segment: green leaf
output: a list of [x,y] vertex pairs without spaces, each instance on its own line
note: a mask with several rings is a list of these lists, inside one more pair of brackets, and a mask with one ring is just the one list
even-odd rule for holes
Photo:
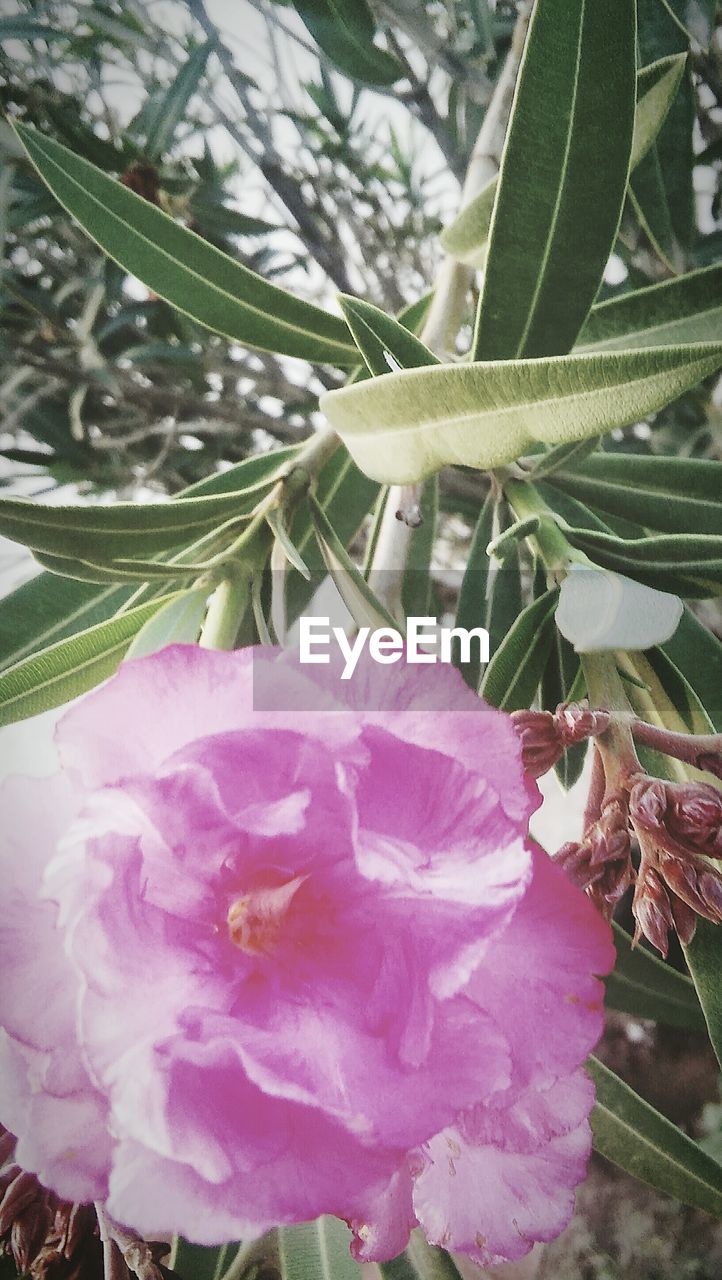
[[[475,528],[458,597],[455,626],[470,631],[478,627],[487,628],[487,595],[491,577],[491,565],[487,550],[488,544],[493,534],[495,508],[497,504],[494,494],[489,491]],[[478,659],[478,650],[472,645],[471,660],[467,663],[462,663],[459,641],[455,640],[452,649],[454,665],[460,669],[467,684],[474,690],[478,690],[481,673],[481,665]]]
[[13,665],[34,652],[104,620],[113,615],[129,597],[131,588],[121,587],[99,588],[43,572],[4,598],[0,610],[0,669]]
[[145,151],[149,160],[159,160],[172,144],[176,130],[183,118],[189,103],[195,93],[204,74],[209,55],[214,46],[212,41],[208,41],[194,49],[179,71],[167,92],[153,107],[150,116],[146,121]]
[[91,555],[96,563],[162,550],[190,542],[233,518],[245,514],[244,504],[240,495],[229,494],[186,498],[182,501],[157,503],[122,503],[90,505],[46,505],[23,499],[0,499],[0,534],[50,556],[62,555],[79,560]]
[[637,539],[625,539],[592,530],[580,530],[569,527],[564,531],[572,544],[587,553],[594,563],[636,579],[654,588],[693,598],[705,598],[722,593],[722,537],[707,535],[662,535]]
[[[713,730],[722,732],[722,643],[686,608],[682,619],[674,636],[662,648],[700,699]],[[722,966],[722,929],[704,920],[698,920],[695,936],[691,944],[685,948],[685,955],[703,1007],[710,1037],[718,1058],[722,1064],[722,1006],[719,977]]]
[[630,166],[630,172],[634,170],[648,152],[659,132],[677,94],[686,65],[687,53],[668,54],[639,70],[637,77],[637,103]]
[[714,29],[717,5],[716,0],[660,0],[663,4],[685,35],[696,41],[706,50],[709,46]]
[[374,44],[375,28],[372,13],[365,0],[293,0],[294,6],[316,42],[332,63],[351,78],[373,85],[389,85],[405,73],[397,60]]
[[[667,55],[638,71],[636,86],[637,99],[630,164],[630,170],[634,169],[649,149],[661,127],[677,91],[684,70],[686,54]],[[486,257],[485,245],[488,237],[499,178],[495,176],[441,233],[440,241],[446,252],[459,260],[481,267]]]
[[706,1031],[705,1019],[692,981],[659,959],[643,946],[632,947],[630,938],[617,924],[613,923],[614,941],[617,953],[617,959],[614,970],[605,981],[606,993],[605,1002],[607,1006],[640,1017],[691,1030]]
[[374,629],[388,626],[398,631],[399,625],[377,598],[348,554],[344,545],[329,520],[324,510],[312,493],[308,499],[317,536],[325,564],[345,605],[359,626],[367,625]]
[[508,634],[489,662],[480,689],[481,695],[487,702],[509,712],[531,706],[547,660],[554,629],[554,613],[558,600],[558,591],[554,589],[542,595],[520,613]]
[[608,452],[592,454],[572,470],[560,469],[550,477],[548,482],[596,509],[637,521],[645,527],[682,534],[692,530],[699,534],[722,535],[722,463],[708,459],[685,459],[669,456],[639,455]]
[[[541,708],[554,712],[559,703],[570,700],[570,693],[580,674],[580,661],[571,644],[555,626],[553,632],[548,661],[543,673],[541,685]],[[565,750],[560,759],[553,767],[561,786],[567,791],[578,780],[583,769],[587,751],[587,743],[579,743]]]
[[404,1253],[390,1262],[377,1264],[384,1280],[461,1280],[461,1275],[452,1258],[446,1251],[428,1243],[419,1228],[412,1231],[409,1243]]
[[713,341],[718,338],[722,325],[722,264],[680,275],[671,280],[626,294],[593,307],[579,337],[576,350],[595,350],[633,348]]
[[[377,499],[379,487],[358,471],[345,449],[340,447],[322,470],[316,488],[316,496],[344,547],[348,545]],[[311,583],[295,572],[289,574],[286,586],[286,606],[289,624],[296,619],[308,604],[316,588],[327,573],[325,561],[317,539],[309,505],[303,502],[297,510],[289,533],[311,573]]]
[[170,645],[183,643],[191,644],[197,641],[206,610],[208,589],[198,589],[177,596],[167,601],[145,622],[132,641],[126,654],[126,659],[133,659],[151,654]]
[[394,363],[403,369],[438,364],[439,360],[408,328],[369,303],[341,294],[338,299],[349,328],[372,376],[384,375],[394,370]]
[[718,1218],[722,1217],[722,1166],[673,1124],[648,1104],[602,1063],[593,1057],[586,1063],[597,1089],[597,1102],[591,1117],[594,1146],[597,1151],[639,1179],[692,1207],[700,1208]]
[[637,421],[655,411],[717,369],[722,362],[722,342],[616,353],[608,352],[536,360],[445,365],[403,371],[325,393],[320,406],[362,470],[383,483],[412,483],[451,463],[487,469],[514,460],[538,440],[550,445],[582,440]]
[[[693,178],[693,132],[696,115],[696,91],[688,61],[675,97],[654,144],[665,201],[675,239],[683,251],[690,249],[697,234]],[[646,63],[671,54],[688,52],[688,39],[659,0],[637,0],[640,58]]]
[[661,647],[663,651],[673,663],[699,698],[712,724],[714,730],[722,732],[722,642],[696,618],[689,609],[685,608],[682,618],[673,637]]
[[61,641],[6,669],[0,675],[0,726],[24,719],[60,705],[82,694],[113,673],[126,652],[133,638],[143,625],[171,597],[165,596],[157,600],[146,603]]
[[594,299],[617,234],[628,176],[635,116],[636,84],[636,10],[630,0],[582,0],[571,8],[566,0],[537,0],[531,20],[502,158],[474,345],[474,359],[496,360],[563,353],[571,348]]
[[435,476],[424,482],[419,501],[421,525],[412,531],[402,587],[402,607],[405,616],[419,617],[431,614],[431,565],[433,549],[436,541],[438,513],[438,480]]
[[281,1280],[361,1280],[362,1270],[350,1254],[351,1233],[346,1225],[336,1218],[329,1216],[324,1216],[313,1222],[290,1227],[279,1227],[276,1232]]
[[224,1245],[217,1247],[196,1246],[178,1237],[174,1241],[169,1269],[173,1275],[177,1275],[183,1280],[220,1280],[238,1248],[238,1245]]
[[629,200],[633,211],[657,256],[671,272],[676,273],[683,269],[684,257],[675,233],[672,216],[657,147],[653,144],[631,177],[628,192]]
[[358,359],[343,321],[271,284],[207,242],[67,148],[24,125],[14,126],[33,164],[59,201],[107,254],[166,301],[207,328],[244,345],[313,361],[350,365]]

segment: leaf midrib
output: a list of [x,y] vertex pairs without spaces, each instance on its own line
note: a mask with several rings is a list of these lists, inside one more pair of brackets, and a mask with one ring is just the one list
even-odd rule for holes
[[[330,338],[286,320],[277,314],[271,315],[245,299],[240,299],[209,280],[175,257],[128,222],[120,215],[115,213],[95,195],[58,164],[39,142],[34,142],[49,167],[60,174],[61,178],[77,189],[99,209],[105,217],[112,219],[114,223],[163,257],[187,277],[197,282],[226,302],[246,311],[253,317],[275,324],[285,332],[317,340],[336,348],[347,357],[353,353],[350,347],[343,346],[337,339]],[[102,245],[95,235],[83,226],[84,232],[114,261],[122,267],[122,263]],[[175,301],[168,304],[207,327],[211,328]],[[77,221],[75,216],[60,197],[56,196],[63,208]],[[259,276],[259,281],[269,289],[274,288]],[[228,259],[230,266],[239,266],[232,259]]]

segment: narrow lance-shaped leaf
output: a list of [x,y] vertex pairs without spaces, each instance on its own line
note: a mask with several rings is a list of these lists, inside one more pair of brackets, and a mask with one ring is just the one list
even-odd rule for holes
[[347,365],[355,363],[356,353],[343,321],[271,284],[207,242],[61,144],[24,125],[14,126],[34,166],[63,206],[108,255],[180,311],[215,332],[252,347],[313,361]]
[[100,588],[43,572],[3,598],[0,610],[0,669],[11,666],[33,653],[73,634],[105,620],[114,614],[130,596],[131,588],[117,586]]
[[351,78],[370,84],[390,85],[404,73],[396,59],[375,45],[375,29],[372,14],[365,0],[293,0],[294,6],[310,32],[330,61]]
[[675,534],[633,539],[624,539],[597,531],[566,528],[566,535],[572,544],[585,552],[594,563],[634,578],[660,590],[688,596],[692,598],[702,598],[722,594],[722,538],[716,536]]
[[206,610],[208,589],[199,589],[180,594],[163,604],[143,625],[133,639],[126,653],[126,660],[142,657],[156,652],[172,644],[191,644],[197,641]]
[[316,532],[326,566],[347,608],[359,626],[367,625],[372,628],[389,627],[397,630],[399,625],[378,599],[352,561],[322,507],[313,495],[309,494],[308,499]]
[[[699,697],[713,729],[722,733],[722,644],[689,610],[685,610],[682,620],[674,637],[663,646],[665,652],[674,662]],[[707,1023],[710,1037],[719,1061],[722,1063],[722,993],[720,989],[720,973],[722,969],[722,928],[699,919],[694,940],[685,950],[687,962],[696,985]]]
[[722,265],[716,265],[685,274],[664,282],[631,292],[593,307],[581,332],[575,350],[603,350],[672,345],[684,343],[715,341],[722,330]]
[[[630,164],[630,170],[634,169],[648,151],[661,127],[676,93],[684,68],[686,54],[665,56],[637,72],[637,101]],[[445,251],[459,260],[481,267],[486,256],[486,246],[498,185],[496,175],[441,233],[440,240]]]
[[441,363],[434,353],[404,325],[371,304],[342,294],[338,299],[350,330],[371,374],[376,377],[394,371],[395,365],[403,369]]
[[571,8],[566,0],[538,0],[533,10],[501,163],[474,344],[474,359],[500,360],[560,353],[570,350],[594,300],[617,233],[629,170],[635,115],[636,85],[636,21],[633,0],[582,0]]
[[640,1017],[687,1029],[704,1031],[706,1026],[704,1016],[692,981],[662,961],[642,946],[633,948],[630,937],[617,925],[613,923],[614,941],[617,952],[617,959],[614,970],[605,981],[606,992],[605,1001],[607,1006]]
[[145,150],[150,161],[159,159],[171,144],[176,130],[183,117],[190,100],[196,92],[205,70],[209,55],[213,47],[213,43],[208,41],[193,50],[181,68],[167,92],[156,105],[147,127]]
[[0,675],[0,726],[41,713],[77,697],[113,673],[127,650],[132,639],[148,619],[171,598],[166,596],[137,607],[61,641],[6,669]]
[[722,365],[722,342],[618,353],[608,352],[534,360],[446,365],[402,371],[324,394],[320,408],[343,439],[361,470],[384,483],[412,483],[451,463],[489,469],[518,458],[537,440],[552,445],[586,439],[634,422],[652,413]]
[[672,533],[686,534],[689,530],[708,535],[722,535],[722,464],[713,460],[641,455],[608,452],[594,454],[569,471],[562,467],[550,477],[550,483],[597,509],[640,522],[645,527]]
[[554,627],[554,613],[558,600],[558,590],[552,590],[537,599],[520,614],[503,642],[493,655],[485,673],[480,692],[484,699],[503,710],[512,711],[529,707],[536,693],[550,649]]
[[634,1176],[688,1205],[702,1209],[718,1218],[722,1218],[722,1167],[690,1138],[641,1098],[615,1074],[595,1058],[591,1058],[587,1065],[597,1088],[597,1101],[591,1119],[595,1149]]

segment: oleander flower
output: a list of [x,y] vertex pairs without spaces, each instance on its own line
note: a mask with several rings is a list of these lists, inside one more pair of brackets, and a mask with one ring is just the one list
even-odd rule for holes
[[[564,1228],[589,1154],[592,1087],[580,1066],[601,1032],[602,974],[614,959],[607,929],[585,898],[525,835],[539,793],[521,768],[520,746],[509,717],[481,704],[452,669],[371,666],[343,684],[331,668],[299,668],[289,656],[270,649],[224,653],[176,646],[132,663],[65,714],[56,734],[63,769],[54,780],[14,779],[4,789],[3,909],[0,925],[0,1121],[18,1137],[16,1160],[65,1200],[105,1200],[111,1217],[152,1238],[178,1231],[199,1244],[251,1237],[272,1226],[332,1212],[351,1223],[359,1259],[385,1259],[400,1253],[417,1221],[433,1242],[466,1251],[480,1263],[516,1258]],[[253,670],[269,675],[277,710],[253,710]]]

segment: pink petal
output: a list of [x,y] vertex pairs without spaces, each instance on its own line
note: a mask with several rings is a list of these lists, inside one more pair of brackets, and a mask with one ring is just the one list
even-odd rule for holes
[[582,1070],[542,1091],[527,1091],[510,1110],[478,1108],[455,1127],[447,1129],[428,1144],[428,1164],[415,1180],[414,1209],[431,1243],[469,1254],[481,1266],[491,1266],[523,1257],[537,1241],[553,1240],[567,1225],[574,1208],[574,1189],[584,1176],[591,1147],[591,1134],[586,1117],[593,1102],[594,1090]]
[[595,1045],[603,1028],[603,984],[592,975],[609,973],[616,959],[609,928],[584,895],[539,848],[535,849],[533,881],[506,930],[491,945],[469,983],[468,994],[491,1015],[510,1041],[516,1086],[522,1088],[534,1082],[542,1087],[581,1064]]

